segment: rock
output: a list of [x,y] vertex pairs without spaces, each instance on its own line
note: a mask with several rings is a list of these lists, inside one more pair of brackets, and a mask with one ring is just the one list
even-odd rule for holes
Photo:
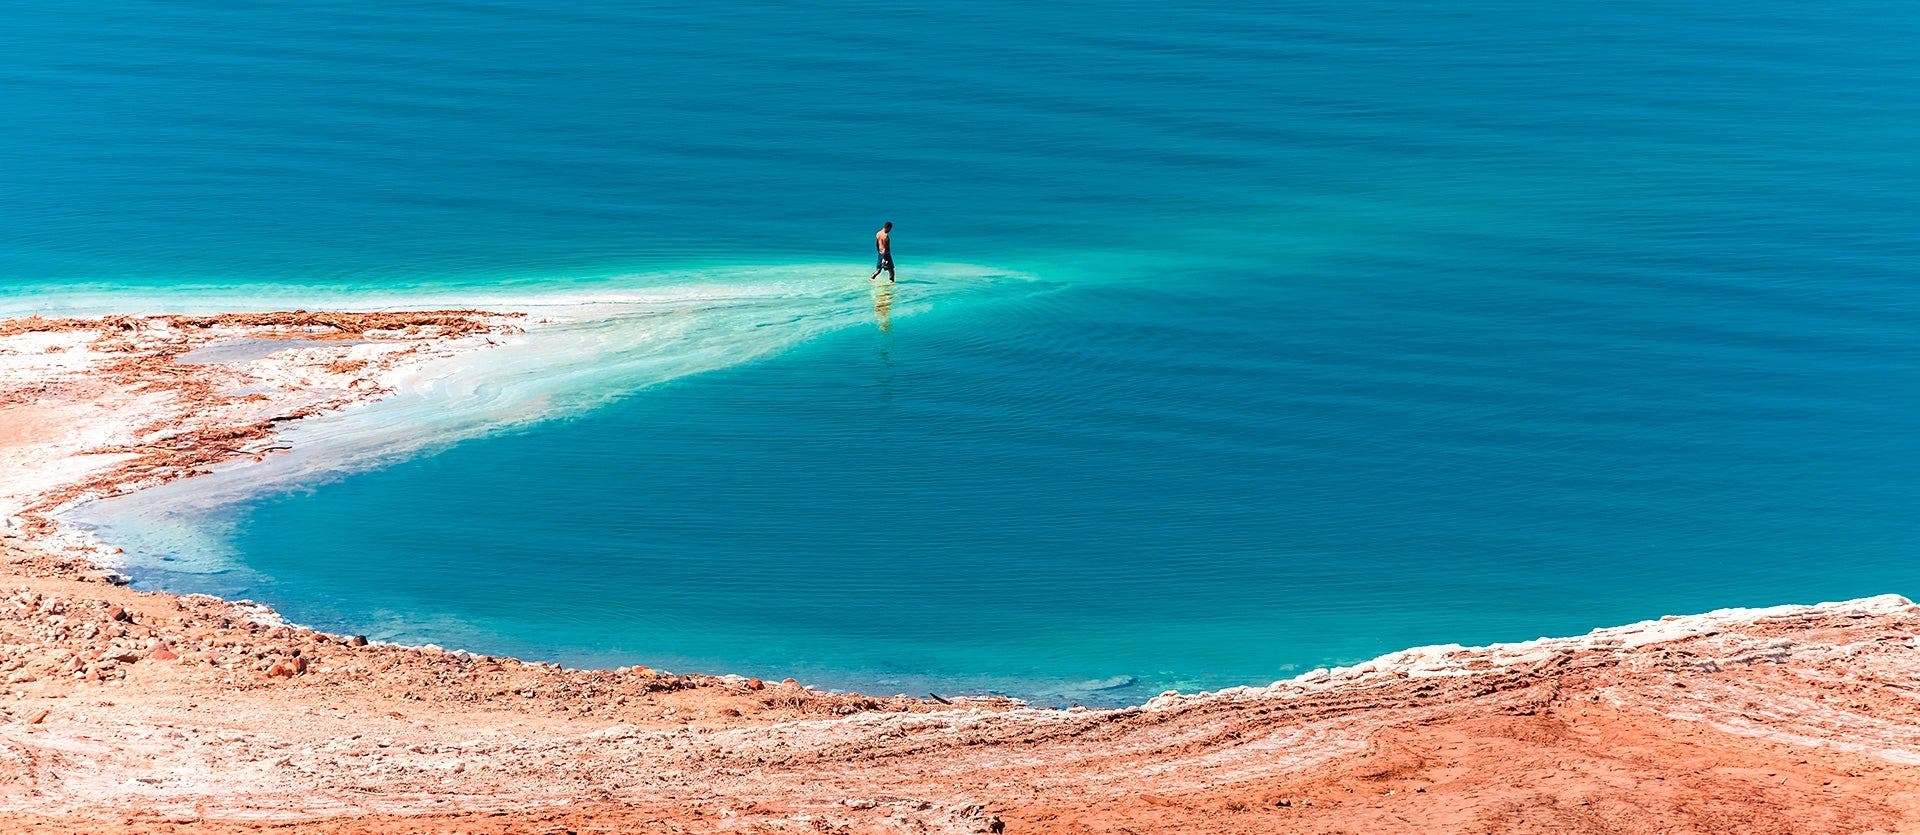
[[747,689],[754,691],[764,690],[765,686],[765,682],[757,678],[748,678],[745,683]]
[[114,661],[121,663],[137,663],[142,657],[139,653],[130,651],[124,651],[108,657]]
[[278,660],[267,669],[266,676],[271,677],[292,677],[304,674],[307,669],[307,663],[304,658],[292,657]]
[[357,647],[363,647],[368,645],[368,639],[363,635],[356,635],[347,641],[348,646]]
[[46,709],[41,709],[32,715],[27,721],[28,724],[41,724],[49,717],[50,711]]
[[123,607],[116,605],[109,607],[108,614],[109,618],[114,621],[129,623],[133,622],[133,616]]
[[153,651],[147,656],[152,659],[159,661],[166,661],[177,660],[180,656],[164,647],[153,649]]

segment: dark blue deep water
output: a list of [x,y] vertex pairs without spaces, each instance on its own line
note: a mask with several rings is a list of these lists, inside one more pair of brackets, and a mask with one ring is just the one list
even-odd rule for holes
[[[1920,591],[1920,234],[1920,10],[1905,3],[1759,3],[940,4],[380,3],[27,3],[0,12],[0,309],[267,305],[304,292],[339,303],[408,293],[678,286],[804,274],[808,292],[764,289],[789,320],[841,316],[776,350],[751,341],[761,319],[712,316],[706,373],[591,379],[609,401],[228,506],[213,564],[129,538],[141,585],[251,597],[321,628],[584,663],[737,672],[877,690],[1002,691],[1049,701],[1130,702],[1164,689],[1259,683],[1416,644],[1526,639],[1681,612]],[[884,329],[867,306],[871,230],[895,220],[901,283]]]

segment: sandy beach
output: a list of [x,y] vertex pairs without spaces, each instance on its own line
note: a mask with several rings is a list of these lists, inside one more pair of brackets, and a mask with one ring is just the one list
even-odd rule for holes
[[1564,638],[1478,648],[1429,646],[1266,685],[1201,694],[1168,694],[1122,710],[1041,710],[1003,699],[932,699],[820,692],[800,683],[634,669],[587,670],[312,632],[254,604],[131,590],[116,569],[116,547],[62,522],[76,504],[286,455],[285,428],[370,405],[416,383],[423,367],[539,336],[525,315],[464,309],[411,312],[242,314],[0,320],[0,655],[0,829],[48,832],[1385,832],[1920,832],[1920,607],[1899,597],[1685,615]]

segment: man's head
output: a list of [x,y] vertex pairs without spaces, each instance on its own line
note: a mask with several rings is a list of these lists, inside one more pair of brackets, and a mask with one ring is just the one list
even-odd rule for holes
[[892,221],[888,221],[883,224],[883,230],[888,230],[890,231],[893,225]]

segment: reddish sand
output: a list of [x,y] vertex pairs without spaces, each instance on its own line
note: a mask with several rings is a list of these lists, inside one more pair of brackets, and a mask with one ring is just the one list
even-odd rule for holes
[[[1779,832],[1920,832],[1920,608],[1897,597],[1667,619],[1570,638],[1484,648],[1427,648],[1259,688],[1160,698],[1127,710],[1035,710],[1004,701],[935,702],[815,692],[800,685],[630,669],[593,671],[361,642],[284,625],[257,606],[128,590],[90,560],[108,557],[58,524],[59,507],[76,497],[131,489],[261,453],[277,424],[237,438],[221,428],[255,426],[255,407],[327,413],[375,396],[381,362],[404,363],[401,350],[483,350],[485,337],[514,327],[498,317],[456,310],[437,322],[263,317],[212,324],[148,319],[57,322],[66,335],[0,321],[0,466],[0,499],[11,522],[0,548],[0,831],[71,832],[1235,832]],[[234,397],[227,373],[263,378],[265,366],[174,368],[180,350],[222,338],[353,332],[357,345],[298,352],[311,376],[284,376],[265,405]]]

